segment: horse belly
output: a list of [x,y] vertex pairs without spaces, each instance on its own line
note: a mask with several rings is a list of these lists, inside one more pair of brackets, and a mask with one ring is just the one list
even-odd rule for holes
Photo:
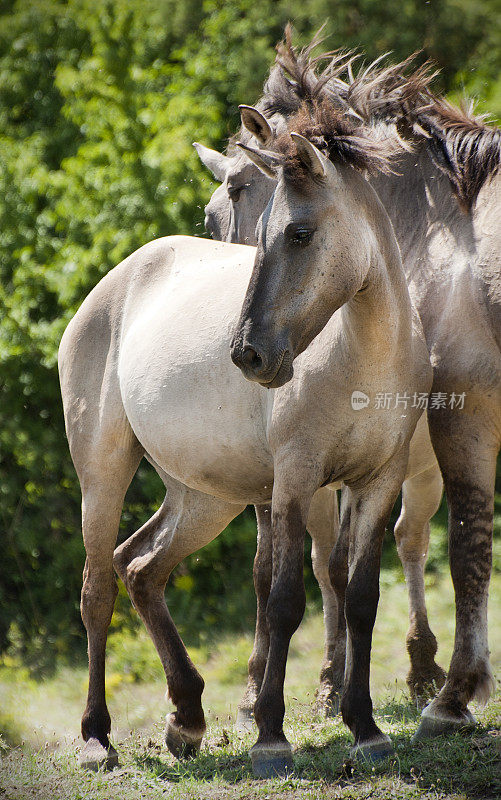
[[267,392],[256,384],[249,383],[232,363],[229,355],[231,333],[239,311],[248,275],[241,281],[225,281],[226,287],[218,286],[218,278],[224,282],[225,276],[212,269],[207,283],[207,270],[198,274],[199,280],[184,281],[182,287],[173,281],[152,300],[147,313],[143,313],[133,322],[123,340],[119,369],[121,392],[127,416],[136,435],[146,451],[165,472],[188,486],[235,503],[260,503],[270,499],[273,476],[273,462],[266,436]]

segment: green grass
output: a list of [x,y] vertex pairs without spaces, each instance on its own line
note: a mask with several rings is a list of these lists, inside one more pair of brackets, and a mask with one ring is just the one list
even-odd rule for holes
[[[142,631],[134,642],[111,641],[108,669],[108,698],[113,721],[113,739],[120,753],[121,768],[106,774],[85,773],[78,769],[75,753],[79,746],[79,721],[85,701],[86,671],[62,669],[54,678],[37,684],[26,673],[5,669],[0,674],[0,728],[5,736],[0,774],[0,797],[15,800],[30,798],[46,800],[165,798],[354,798],[493,798],[501,795],[501,755],[500,750],[501,692],[483,709],[473,707],[481,726],[470,736],[447,736],[428,744],[412,745],[409,740],[418,723],[418,713],[405,694],[407,664],[404,643],[407,620],[407,594],[399,571],[383,570],[381,578],[381,598],[374,638],[372,664],[372,690],[378,723],[392,738],[396,756],[377,767],[349,762],[350,735],[340,719],[324,720],[313,712],[314,696],[322,654],[323,625],[319,613],[308,614],[292,641],[286,681],[286,734],[295,748],[295,775],[287,780],[254,781],[247,752],[255,735],[239,736],[232,730],[236,709],[244,684],[252,637],[225,638],[215,643],[213,650],[202,649],[190,652],[206,681],[204,702],[209,729],[199,758],[183,764],[175,761],[163,746],[163,718],[169,708],[164,699],[165,687],[152,645]],[[454,622],[452,589],[449,578],[433,572],[427,576],[427,598],[431,623],[439,641],[438,661],[446,667],[452,650]],[[501,576],[493,575],[490,606],[492,663],[499,674],[501,663],[501,644],[496,626],[501,606]],[[127,672],[124,650],[140,657],[147,682],[138,682],[136,673]]]

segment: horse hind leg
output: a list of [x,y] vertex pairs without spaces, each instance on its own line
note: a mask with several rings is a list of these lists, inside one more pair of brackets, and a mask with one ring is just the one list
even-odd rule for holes
[[351,497],[350,490],[345,487],[341,493],[339,533],[329,559],[329,575],[331,584],[336,594],[337,606],[336,644],[333,656],[333,672],[336,677],[335,686],[337,690],[334,699],[339,710],[344,687],[345,668],[346,662],[347,630],[345,612],[345,602],[348,579],[348,557],[350,533],[351,511]]
[[439,468],[436,463],[434,466],[415,476],[410,477],[404,482],[402,490],[402,510],[394,530],[398,552],[403,568],[408,590],[410,626],[406,638],[406,643],[410,661],[410,670],[407,677],[407,682],[412,699],[421,706],[443,686],[446,676],[444,670],[434,662],[437,649],[437,641],[429,626],[425,601],[424,572],[428,552],[430,528],[429,521],[436,512],[440,504],[443,486]]
[[475,720],[467,705],[474,698],[485,703],[495,686],[489,660],[487,621],[488,593],[492,559],[492,543],[496,460],[499,447],[498,431],[492,421],[492,410],[483,406],[484,397],[472,406],[473,411],[462,410],[447,418],[446,411],[434,417],[430,414],[430,428],[434,448],[443,474],[449,510],[449,557],[456,602],[456,626],[454,648],[446,682],[437,697],[424,709],[415,740],[474,726]]
[[175,757],[190,757],[198,753],[206,726],[201,701],[204,683],[189,656],[167,608],[164,593],[165,585],[173,569],[183,559],[215,538],[243,508],[223,502],[185,487],[176,481],[165,476],[167,492],[164,502],[158,512],[137,532],[116,549],[114,559],[115,569],[124,582],[133,603],[154,642],[166,675],[168,695],[176,707],[176,711],[167,717],[166,744]]
[[256,623],[253,649],[248,664],[248,679],[244,694],[238,706],[236,725],[236,730],[241,733],[250,732],[254,726],[254,706],[262,685],[269,649],[269,632],[266,617],[266,608],[271,587],[272,563],[271,505],[255,506],[258,530],[256,553],[253,568],[253,577],[257,603]]
[[346,642],[346,630],[344,626],[339,626],[337,596],[329,576],[329,561],[339,534],[339,515],[337,501],[337,493],[327,488],[322,488],[314,495],[309,512],[307,529],[312,539],[312,564],[315,577],[319,585],[322,597],[325,639],[324,646],[324,655],[321,669],[319,686],[316,693],[316,708],[327,717],[334,716],[338,713],[341,694],[343,690]]
[[[80,755],[80,766],[95,770],[100,767],[109,768],[118,765],[118,756],[109,741],[111,722],[105,699],[105,653],[108,630],[117,593],[117,589],[113,566],[113,556],[125,494],[142,456],[142,450],[130,429],[126,429],[119,448],[105,447],[105,440],[101,439],[99,447],[85,453],[85,468],[78,470],[82,491],[82,528],[86,555],[81,598],[81,615],[88,636],[89,681],[87,702],[81,725],[82,735],[86,743]],[[76,466],[80,460],[74,458]]]

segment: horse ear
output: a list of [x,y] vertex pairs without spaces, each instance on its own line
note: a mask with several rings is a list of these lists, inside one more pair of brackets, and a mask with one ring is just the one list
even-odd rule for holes
[[291,132],[291,136],[296,144],[297,152],[300,159],[304,166],[312,173],[314,177],[320,180],[324,179],[327,173],[327,160],[323,154],[307,139],[301,135],[295,132]]
[[274,133],[268,121],[260,111],[254,107],[245,105],[239,105],[242,124],[257,140],[263,146],[268,146],[272,141]]
[[194,141],[193,145],[195,148],[201,161],[212,173],[218,181],[223,182],[225,179],[227,171],[227,164],[230,160],[227,156]]
[[249,146],[240,142],[236,142],[236,145],[243,150],[247,157],[267,176],[276,180],[278,169],[282,163],[282,158],[278,155],[265,150],[260,150]]

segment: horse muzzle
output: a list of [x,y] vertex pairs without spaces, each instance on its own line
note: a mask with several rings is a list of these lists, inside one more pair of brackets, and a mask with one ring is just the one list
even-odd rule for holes
[[231,357],[234,364],[240,368],[246,378],[251,381],[257,382],[265,388],[277,388],[288,382],[293,377],[293,369],[292,364],[293,358],[288,348],[284,347],[275,349],[271,353],[264,348],[259,346],[255,343],[234,341],[231,347]]

